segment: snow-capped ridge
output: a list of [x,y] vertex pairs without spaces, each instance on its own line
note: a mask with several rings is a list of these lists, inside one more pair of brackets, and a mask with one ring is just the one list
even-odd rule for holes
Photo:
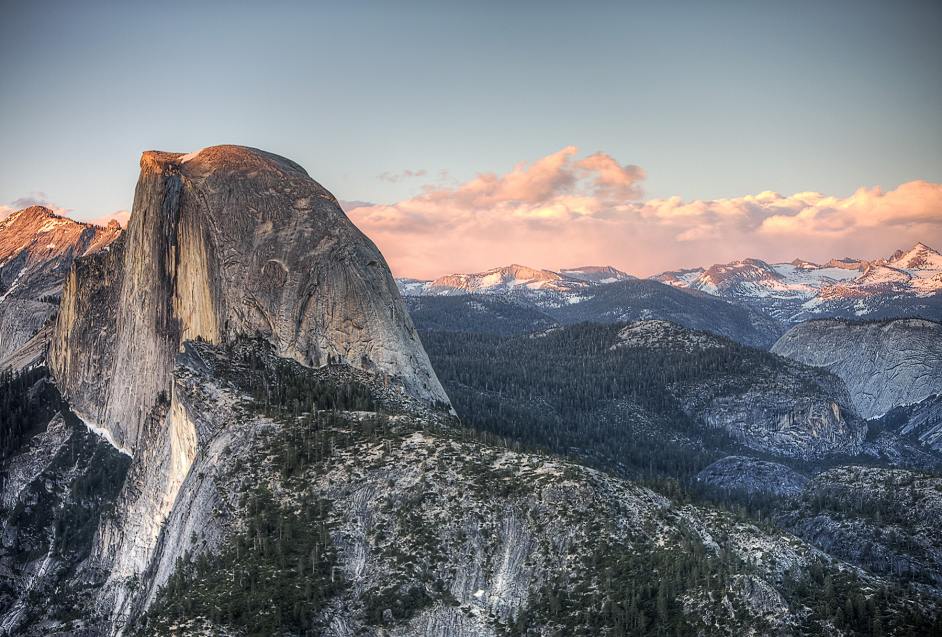
[[919,299],[942,293],[942,254],[920,241],[908,250],[899,250],[889,257],[867,261],[847,257],[829,260],[823,266],[800,258],[787,263],[770,263],[757,259],[742,259],[724,264],[715,264],[709,267],[665,272],[651,278],[676,287],[689,288],[752,305],[785,322],[795,322],[822,315],[851,312],[856,316],[865,317],[895,299]]
[[888,261],[887,265],[901,269],[916,270],[942,270],[942,254],[921,242],[917,242],[914,246],[907,251],[898,251],[892,255]]
[[573,268],[565,268],[555,271],[513,263],[509,265],[474,273],[459,273],[447,275],[431,280],[421,280],[404,278],[396,279],[401,294],[408,296],[443,296],[461,294],[496,294],[517,291],[564,293],[573,293],[591,286],[625,280],[633,277],[611,266],[585,266]]

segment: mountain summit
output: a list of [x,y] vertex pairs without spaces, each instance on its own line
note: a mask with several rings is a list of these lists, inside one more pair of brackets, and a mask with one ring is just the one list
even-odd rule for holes
[[[62,387],[78,409],[109,430],[121,444],[136,445],[143,414],[156,405],[159,393],[169,391],[170,369],[183,341],[200,338],[212,343],[225,343],[239,336],[259,336],[271,342],[278,354],[313,367],[336,361],[395,377],[410,394],[427,400],[448,401],[422,349],[381,253],[347,218],[334,197],[294,162],[260,150],[229,145],[210,147],[190,154],[149,151],[143,154],[131,220],[125,236],[108,254],[81,264],[67,282],[51,354],[51,365]],[[103,323],[115,326],[107,335],[98,335]]]
[[444,296],[465,294],[542,293],[550,294],[575,292],[590,286],[634,278],[612,266],[586,266],[555,271],[514,264],[475,273],[446,275],[429,281],[406,279],[399,279],[400,291],[407,296]]
[[916,270],[937,270],[942,271],[942,254],[926,245],[918,241],[912,248],[907,251],[898,251],[891,256],[888,261],[888,265],[898,268]]

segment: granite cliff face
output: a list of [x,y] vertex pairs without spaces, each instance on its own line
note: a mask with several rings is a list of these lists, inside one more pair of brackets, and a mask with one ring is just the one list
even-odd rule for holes
[[0,222],[0,369],[7,367],[7,359],[13,357],[17,350],[30,340],[55,313],[57,300],[75,258],[101,251],[120,235],[121,229],[115,221],[105,227],[78,222],[59,216],[43,206],[33,206],[15,212]]
[[865,418],[879,417],[895,407],[917,403],[934,394],[942,393],[942,324],[922,319],[898,319],[878,322],[851,322],[840,320],[816,320],[797,325],[780,338],[772,348],[773,352],[808,365],[825,368],[842,379],[847,386],[856,410]]
[[66,282],[49,355],[50,368],[58,386],[76,414],[101,431],[133,460],[112,516],[99,527],[93,559],[108,576],[99,599],[100,609],[118,623],[131,611],[133,598],[127,583],[153,567],[158,541],[194,462],[207,451],[204,435],[206,415],[191,411],[173,380],[177,357],[185,341],[200,340],[221,345],[242,337],[258,337],[272,345],[276,354],[310,367],[342,362],[372,375],[422,402],[447,404],[448,400],[431,367],[381,254],[348,220],[333,197],[294,162],[262,151],[236,146],[218,146],[190,154],[145,152],[128,231],[110,249],[77,262]]
[[348,220],[333,197],[297,164],[266,152],[237,146],[216,146],[188,155],[150,151],[143,154],[132,217],[125,237],[111,252],[79,265],[69,276],[51,350],[51,366],[61,387],[77,409],[109,430],[119,444],[133,449],[141,438],[145,421],[170,387],[170,373],[181,342],[198,338],[218,344],[240,335],[263,337],[274,345],[278,354],[313,367],[335,360],[395,378],[412,396],[434,401],[447,401],[415,333],[381,253]]
[[942,394],[935,394],[913,405],[896,408],[887,413],[879,422],[884,428],[915,441],[920,445],[933,451],[942,454]]

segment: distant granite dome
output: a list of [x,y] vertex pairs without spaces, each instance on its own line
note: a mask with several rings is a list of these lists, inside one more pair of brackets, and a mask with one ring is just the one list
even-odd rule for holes
[[924,319],[902,319],[868,322],[855,322],[835,319],[810,321],[797,325],[784,334],[772,348],[773,352],[809,365],[826,368],[845,382],[857,411],[866,418],[881,416],[895,407],[917,403],[934,394],[942,394],[942,324]]

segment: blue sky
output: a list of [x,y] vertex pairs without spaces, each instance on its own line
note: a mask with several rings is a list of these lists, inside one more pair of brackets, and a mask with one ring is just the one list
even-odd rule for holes
[[[584,3],[257,2],[3,2],[0,37],[0,204],[38,192],[78,216],[95,217],[130,206],[140,152],[147,149],[187,151],[222,142],[256,146],[293,158],[340,198],[390,204],[415,195],[424,187],[460,184],[482,171],[501,174],[572,145],[587,153],[601,151],[645,170],[644,198],[714,199],[772,190],[788,194],[808,189],[845,197],[861,186],[891,188],[912,180],[942,181],[942,2],[763,2]],[[379,176],[424,169],[425,175],[392,181]]]

